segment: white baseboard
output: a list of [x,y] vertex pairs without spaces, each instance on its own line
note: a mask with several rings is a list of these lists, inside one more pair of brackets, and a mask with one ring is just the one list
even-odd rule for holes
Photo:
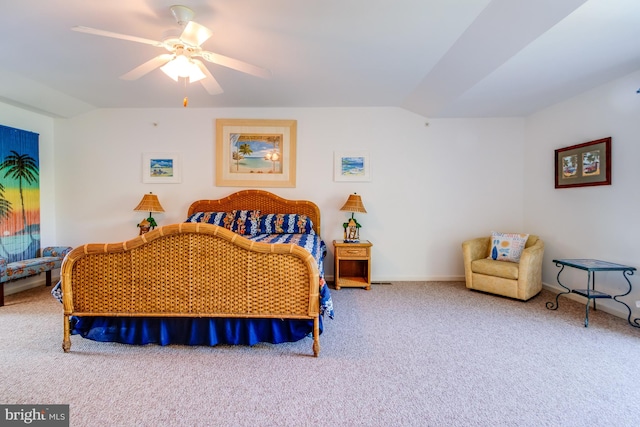
[[[371,284],[410,281],[410,282],[431,281],[448,281],[465,282],[465,276],[428,276],[426,277],[409,277],[397,278],[374,277]],[[607,313],[624,319],[628,318],[629,313],[624,309],[622,305],[614,301],[601,299],[597,303],[597,309]],[[550,285],[543,282],[543,289],[547,290],[555,294],[566,291],[557,285]],[[576,294],[571,293],[562,296],[562,298],[567,298],[585,304],[585,298]],[[630,307],[632,311],[632,319],[640,316],[633,312],[634,308]],[[330,276],[326,281],[333,282],[333,276]]]

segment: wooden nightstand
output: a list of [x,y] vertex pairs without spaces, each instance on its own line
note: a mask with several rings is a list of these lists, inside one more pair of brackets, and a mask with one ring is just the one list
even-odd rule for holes
[[342,287],[363,287],[367,290],[370,290],[371,282],[371,251],[372,243],[368,241],[362,241],[358,243],[346,243],[342,240],[333,240],[334,252],[334,275],[335,289],[338,290]]

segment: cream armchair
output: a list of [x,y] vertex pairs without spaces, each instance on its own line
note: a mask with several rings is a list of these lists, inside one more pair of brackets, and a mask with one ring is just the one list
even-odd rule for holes
[[542,290],[542,264],[544,249],[544,242],[535,235],[529,235],[525,248],[518,263],[490,259],[491,236],[478,238],[463,242],[462,246],[465,272],[466,287],[472,289],[527,301]]

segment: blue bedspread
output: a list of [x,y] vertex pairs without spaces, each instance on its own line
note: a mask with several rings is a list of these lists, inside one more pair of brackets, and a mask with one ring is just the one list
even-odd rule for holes
[[[205,345],[229,344],[253,345],[261,342],[278,343],[299,341],[313,332],[313,320],[304,320],[221,318],[180,318],[134,317],[90,317],[72,317],[71,322],[71,332],[96,341],[125,343],[130,344],[146,344],[153,343],[163,345],[173,344],[192,345]],[[333,305],[329,289],[324,276],[324,258],[326,254],[326,246],[320,237],[314,234],[261,234],[252,236],[242,236],[255,241],[265,243],[294,243],[311,253],[318,264],[320,280],[320,331],[323,331],[323,316],[327,315],[332,319],[334,315]],[[62,301],[60,282],[50,291],[58,300]]]

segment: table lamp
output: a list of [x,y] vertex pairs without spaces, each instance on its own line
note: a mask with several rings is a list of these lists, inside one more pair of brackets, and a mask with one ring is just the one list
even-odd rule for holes
[[144,234],[150,230],[155,228],[157,224],[155,220],[152,216],[152,212],[165,212],[159,201],[157,195],[155,195],[150,192],[149,194],[145,194],[140,202],[134,209],[134,211],[149,211],[149,217],[140,222],[138,226],[140,229],[140,235]]
[[354,194],[350,194],[346,202],[340,210],[343,211],[347,211],[352,213],[351,217],[348,222],[343,224],[344,230],[344,243],[359,243],[359,230],[361,226],[354,217],[355,212],[363,213],[367,213],[367,212],[363,205],[360,195]]

